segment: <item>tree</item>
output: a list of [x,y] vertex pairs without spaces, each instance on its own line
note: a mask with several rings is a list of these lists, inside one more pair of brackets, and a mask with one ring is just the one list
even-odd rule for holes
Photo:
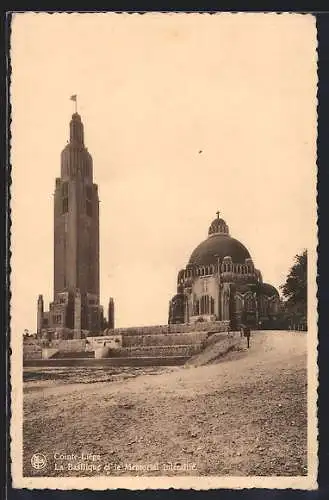
[[293,328],[304,329],[307,324],[307,250],[303,250],[302,254],[295,256],[294,263],[289,272],[285,283],[280,287],[284,300],[284,308],[290,324]]

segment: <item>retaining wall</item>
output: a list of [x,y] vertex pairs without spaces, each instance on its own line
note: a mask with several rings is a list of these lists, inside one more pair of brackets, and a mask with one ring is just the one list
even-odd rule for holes
[[94,358],[95,356],[94,351],[80,351],[82,352],[69,351],[61,352],[57,351],[57,353],[52,356],[52,359],[56,358],[57,359],[61,359],[66,358],[64,359],[77,358],[81,358],[79,359],[88,358]]
[[146,335],[122,336],[122,347],[153,346],[157,346],[161,345],[165,346],[178,345],[189,345],[197,343],[202,342],[207,339],[208,333],[206,332],[191,332],[193,333],[175,334],[170,334]]
[[93,351],[100,348],[105,346],[111,349],[116,349],[121,348],[123,344],[121,335],[111,335],[113,336],[108,336],[88,337],[86,338],[87,342],[86,347],[86,351]]
[[85,358],[81,359],[77,358],[55,358],[47,359],[24,360],[24,367],[52,367],[89,366],[105,367],[114,366],[133,366],[137,367],[150,366],[176,366],[185,364],[189,357],[183,356],[171,356],[169,357],[132,357],[128,358],[120,357],[99,359],[91,358]]
[[85,350],[86,343],[86,339],[75,339],[71,340],[52,340],[51,343],[50,347],[56,349],[60,352],[80,352]]
[[148,335],[163,335],[194,332],[215,332],[226,331],[230,321],[221,321],[209,322],[203,321],[205,322],[198,322],[190,324],[181,324],[159,325],[137,327],[117,328],[112,330],[108,329],[104,332],[107,335],[139,336]]
[[42,357],[42,350],[41,346],[36,343],[27,343],[29,344],[24,343],[23,346],[23,359],[41,359]]
[[169,357],[184,356],[188,357],[198,353],[201,351],[201,344],[185,345],[159,346],[150,346],[132,347],[124,348],[120,349],[115,352],[110,353],[110,356],[131,357],[159,357],[157,356]]
[[[200,352],[202,344],[206,339],[209,333],[222,332],[226,331],[228,326],[229,322],[225,321],[218,321],[214,322],[199,322],[192,324],[162,325],[122,328],[107,330],[103,333],[115,342],[118,338],[122,340],[115,345],[119,347],[117,354],[110,350],[110,356],[118,357],[165,356],[190,356]],[[46,344],[41,340],[35,340],[24,345],[23,352],[23,359],[27,359],[36,360],[42,357],[42,347],[46,347],[49,349],[55,349],[58,351],[55,355],[56,359],[60,359],[61,353],[65,356],[76,353],[80,356],[85,352],[95,349],[96,344],[103,343],[105,336],[95,337],[95,341],[87,344],[85,339],[72,339],[64,340],[56,339]]]

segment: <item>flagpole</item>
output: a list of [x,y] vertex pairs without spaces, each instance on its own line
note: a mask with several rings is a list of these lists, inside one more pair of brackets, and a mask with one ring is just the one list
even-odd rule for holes
[[77,95],[72,95],[70,98],[70,100],[74,101],[75,104],[74,105],[75,114],[77,114]]

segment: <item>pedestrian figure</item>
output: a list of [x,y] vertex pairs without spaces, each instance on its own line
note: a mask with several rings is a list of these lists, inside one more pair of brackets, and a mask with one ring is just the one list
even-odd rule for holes
[[240,329],[240,333],[241,339],[244,335],[244,325],[241,325]]
[[244,329],[244,335],[247,339],[247,347],[249,350],[250,344],[250,337],[251,335],[250,328],[246,326]]

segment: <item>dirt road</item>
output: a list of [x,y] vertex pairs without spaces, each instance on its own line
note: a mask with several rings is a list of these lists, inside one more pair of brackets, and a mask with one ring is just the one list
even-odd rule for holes
[[[149,369],[143,375],[141,369],[127,371],[125,380],[118,375],[102,373],[102,381],[88,383],[64,383],[64,379],[26,382],[24,390],[24,476],[120,475],[284,475],[305,475],[307,471],[306,334],[286,332],[257,332],[252,336],[250,349],[231,352],[213,364],[204,366]],[[44,453],[49,461],[45,470],[37,471],[31,467],[31,456],[37,452]],[[66,375],[76,382],[73,372]]]

